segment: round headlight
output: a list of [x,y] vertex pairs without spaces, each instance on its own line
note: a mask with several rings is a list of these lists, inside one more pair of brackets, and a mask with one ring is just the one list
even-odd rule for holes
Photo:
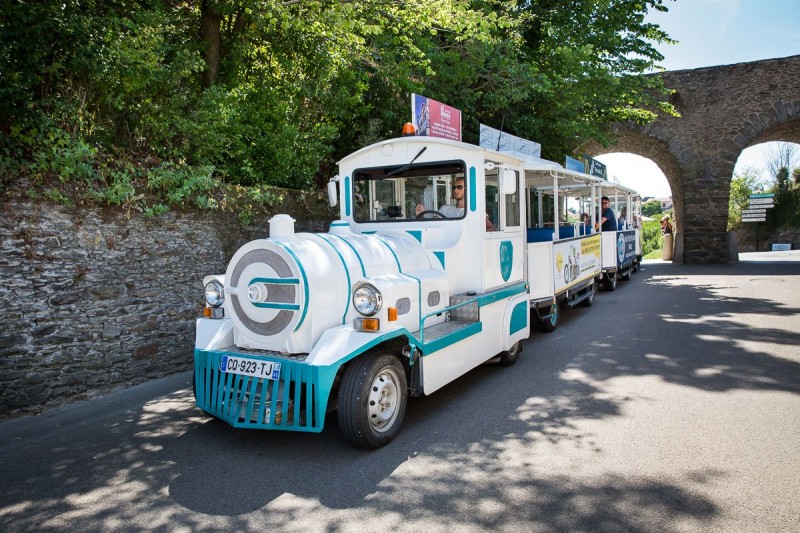
[[208,305],[215,308],[221,306],[224,302],[224,286],[219,282],[215,280],[205,284],[205,298]]
[[374,315],[381,307],[382,298],[380,292],[374,286],[367,284],[357,287],[353,294],[353,303],[356,310],[361,314],[367,316]]

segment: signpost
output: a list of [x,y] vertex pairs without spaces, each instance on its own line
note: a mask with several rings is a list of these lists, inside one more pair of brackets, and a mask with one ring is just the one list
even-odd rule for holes
[[[748,209],[742,209],[741,214],[741,222],[762,222],[766,221],[766,209],[774,207],[774,193],[755,193],[750,195]],[[760,224],[756,230],[756,252],[758,249],[758,243]]]

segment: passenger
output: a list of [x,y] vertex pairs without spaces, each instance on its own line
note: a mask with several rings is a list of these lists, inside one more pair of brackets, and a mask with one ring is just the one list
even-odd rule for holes
[[669,221],[669,215],[664,215],[661,219],[661,235],[670,235],[674,232],[672,226]]
[[[452,194],[455,204],[446,204],[440,207],[437,211],[447,218],[459,218],[464,215],[465,205],[465,201],[464,178],[457,178],[452,187],[453,194]],[[486,230],[490,232],[495,230],[487,212],[486,219]],[[417,217],[426,209],[422,204],[418,204],[415,209]]]
[[617,231],[617,225],[616,218],[613,211],[609,206],[610,200],[606,195],[601,198],[601,214],[600,225],[602,231]]
[[618,230],[622,230],[626,229],[627,220],[627,207],[622,207],[619,216],[617,220],[618,222]]
[[580,216],[580,220],[583,225],[584,229],[582,229],[583,233],[584,234],[588,233],[588,231],[590,227],[590,218],[589,214],[584,212]]

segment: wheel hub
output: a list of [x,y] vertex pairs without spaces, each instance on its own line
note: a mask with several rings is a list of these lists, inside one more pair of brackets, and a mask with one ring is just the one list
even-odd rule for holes
[[379,430],[390,423],[396,415],[397,411],[398,397],[398,389],[394,377],[389,373],[385,372],[378,375],[371,386],[370,393],[368,399],[368,409],[369,419],[374,428]]

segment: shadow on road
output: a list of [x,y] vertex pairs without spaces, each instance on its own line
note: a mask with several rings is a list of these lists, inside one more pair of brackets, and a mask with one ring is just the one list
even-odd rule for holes
[[[0,462],[4,475],[0,479],[0,529],[52,531],[173,529],[177,524],[193,530],[293,529],[316,528],[315,513],[329,513],[324,530],[351,529],[381,515],[381,527],[412,530],[439,524],[438,528],[623,531],[675,530],[677,524],[705,524],[717,514],[718,506],[695,489],[725,474],[713,471],[695,472],[684,482],[642,476],[626,478],[607,474],[590,482],[548,473],[528,451],[537,443],[569,443],[601,453],[591,435],[583,432],[577,422],[618,417],[629,398],[605,395],[596,383],[622,376],[658,376],[662,380],[708,391],[765,390],[800,393],[800,364],[742,346],[753,341],[800,345],[800,333],[778,328],[754,328],[730,316],[733,305],[737,314],[798,315],[800,309],[767,300],[725,297],[718,286],[678,282],[703,268],[660,266],[647,269],[613,293],[599,294],[596,304],[607,312],[637,283],[653,297],[625,299],[626,310],[635,320],[630,329],[603,336],[587,327],[588,311],[565,312],[560,328],[552,335],[534,334],[517,365],[505,368],[486,364],[429,397],[412,399],[402,433],[391,445],[376,451],[356,450],[339,437],[335,417],[329,417],[322,435],[238,430],[206,418],[194,406],[187,389],[130,411],[124,420],[100,419],[105,438],[80,437],[80,428],[69,428],[34,444],[21,455],[45,457],[20,475],[23,466]],[[694,303],[690,308],[672,307],[656,312],[652,302],[660,298]],[[567,378],[575,369],[592,378],[588,382]],[[569,338],[575,350],[559,348]],[[451,510],[444,519],[440,509]]]

